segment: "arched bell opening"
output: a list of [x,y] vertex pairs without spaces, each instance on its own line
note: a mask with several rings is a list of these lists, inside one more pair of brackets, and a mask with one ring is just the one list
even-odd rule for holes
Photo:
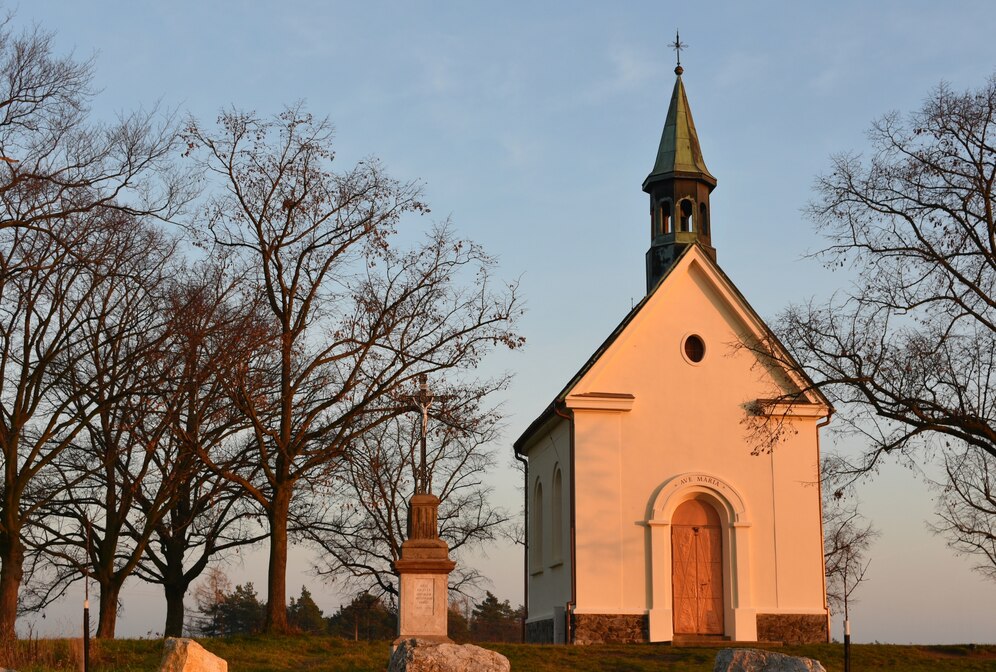
[[672,201],[667,198],[658,199],[651,196],[651,212],[652,228],[651,235],[652,241],[662,236],[673,233],[674,229],[672,213]]
[[695,230],[694,215],[694,207],[690,200],[685,199],[680,202],[679,232],[692,232]]

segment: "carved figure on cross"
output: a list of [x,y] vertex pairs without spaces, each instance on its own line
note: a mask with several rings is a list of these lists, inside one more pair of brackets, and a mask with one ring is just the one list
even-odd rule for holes
[[414,406],[413,410],[419,411],[422,416],[420,443],[420,461],[417,472],[415,494],[427,494],[430,490],[427,463],[427,436],[429,409],[434,401],[448,399],[453,395],[435,395],[430,392],[426,374],[420,374],[418,392],[412,398]]

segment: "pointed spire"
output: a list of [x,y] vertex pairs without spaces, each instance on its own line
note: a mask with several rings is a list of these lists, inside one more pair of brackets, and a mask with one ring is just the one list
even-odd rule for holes
[[680,50],[686,47],[677,35],[672,45],[677,54],[676,79],[654,167],[641,186],[650,198],[651,246],[646,255],[647,290],[651,291],[665,274],[667,270],[689,245],[699,244],[714,261],[717,256],[712,241],[710,194],[717,184],[717,180],[706,167],[681,77],[683,69],[680,63]]
[[677,75],[654,167],[643,183],[643,190],[649,192],[650,184],[666,179],[676,177],[699,178],[713,186],[716,186],[716,179],[709,171],[705,164],[694,123],[681,77],[683,70],[680,64],[674,69]]

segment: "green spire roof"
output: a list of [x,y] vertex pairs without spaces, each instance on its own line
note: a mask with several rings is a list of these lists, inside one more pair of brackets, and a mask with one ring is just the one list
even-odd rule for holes
[[699,177],[712,186],[716,186],[716,180],[707,169],[701,150],[682,80],[679,66],[676,70],[677,75],[655,164],[650,174],[643,183],[644,191],[652,183],[669,177]]

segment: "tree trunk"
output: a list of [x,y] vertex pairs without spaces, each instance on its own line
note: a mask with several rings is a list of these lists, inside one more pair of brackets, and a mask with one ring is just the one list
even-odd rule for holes
[[276,489],[268,516],[270,527],[270,546],[265,631],[270,634],[287,634],[290,630],[287,617],[286,590],[286,579],[288,544],[288,516],[292,490],[290,486],[285,485]]
[[16,623],[19,589],[23,574],[24,548],[18,532],[1,532],[0,537],[0,641],[8,641],[16,638]]
[[118,609],[118,599],[121,586],[119,582],[100,585],[99,608],[99,619],[96,637],[100,639],[115,639],[116,618]]
[[163,637],[182,637],[185,613],[184,600],[186,589],[186,585],[180,585],[173,583],[164,583],[164,589],[167,607]]

